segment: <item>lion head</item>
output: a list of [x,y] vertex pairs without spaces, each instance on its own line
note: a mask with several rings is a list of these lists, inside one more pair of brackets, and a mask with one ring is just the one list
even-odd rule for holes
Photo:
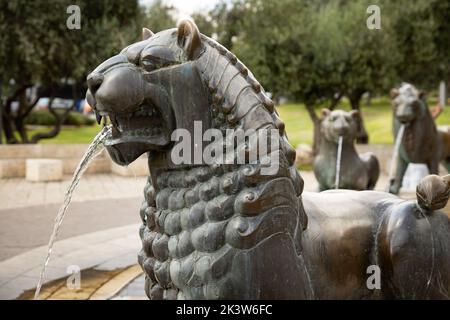
[[106,143],[109,154],[116,163],[126,165],[132,162],[144,152],[156,152],[166,149],[171,143],[171,133],[176,128],[190,129],[195,120],[202,121],[205,127],[210,121],[208,112],[190,112],[193,106],[206,109],[208,103],[204,85],[194,62],[202,53],[202,44],[197,26],[189,21],[185,21],[177,27],[154,34],[148,29],[143,30],[143,40],[127,47],[118,54],[100,64],[87,78],[88,87],[87,100],[94,110],[99,123],[105,117],[109,117],[112,127],[112,136]]
[[324,138],[328,141],[334,142],[338,142],[340,136],[342,136],[345,141],[349,141],[353,142],[356,138],[357,132],[357,120],[360,114],[357,110],[353,110],[348,112],[341,110],[335,110],[331,111],[328,109],[323,109],[322,111],[321,132]]
[[413,85],[407,83],[403,83],[400,88],[396,88],[392,89],[390,94],[391,96],[394,115],[394,118],[403,124],[407,124],[412,122],[421,116],[426,108],[425,96],[423,92],[419,92]]
[[[201,34],[191,20],[184,20],[177,27],[154,34],[145,29],[143,41],[133,44],[100,65],[88,77],[88,101],[93,106],[99,121],[104,117],[109,117],[112,125],[112,134],[105,144],[114,161],[123,165],[130,163],[143,153],[148,151],[150,176],[144,191],[145,199],[141,211],[142,225],[140,231],[143,246],[138,259],[146,274],[146,292],[151,299],[174,298],[231,298],[236,291],[262,292],[262,298],[269,294],[266,283],[249,288],[243,278],[247,274],[243,271],[262,266],[269,270],[277,259],[273,254],[265,254],[263,260],[242,259],[242,253],[253,252],[260,253],[267,240],[277,242],[276,255],[287,256],[299,254],[301,235],[307,224],[307,217],[302,205],[303,180],[294,165],[295,151],[287,140],[284,123],[280,119],[273,103],[253,75],[235,55],[214,40]],[[172,142],[172,137],[181,131],[193,134],[193,147],[200,145],[204,152],[214,145],[214,155],[226,161],[209,163],[182,161],[178,165],[173,156],[179,145]],[[219,135],[231,131],[244,133],[242,137],[221,140]],[[287,276],[301,272],[302,261],[289,266],[291,271],[281,273]],[[267,174],[262,170],[275,164],[275,170]],[[210,131],[219,133],[218,137],[205,138]],[[197,142],[199,122],[203,140]],[[187,148],[189,154],[196,156],[199,152]],[[272,235],[281,236],[286,242],[277,240]],[[246,138],[244,134],[252,132],[258,133]],[[222,151],[227,151],[226,156],[221,158]]]

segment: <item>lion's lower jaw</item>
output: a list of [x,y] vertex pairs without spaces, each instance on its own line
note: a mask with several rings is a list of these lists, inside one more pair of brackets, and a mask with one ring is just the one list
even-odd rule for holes
[[245,166],[230,168],[219,167],[215,168],[205,166],[186,170],[168,171],[160,174],[157,180],[157,193],[150,180],[145,189],[145,198],[141,210],[143,224],[140,231],[143,246],[137,258],[146,275],[146,293],[150,299],[220,299],[305,298],[304,265],[297,251],[296,240],[301,232],[303,220],[299,218],[299,200],[294,189],[290,168],[280,170],[277,176],[262,176],[256,166]]

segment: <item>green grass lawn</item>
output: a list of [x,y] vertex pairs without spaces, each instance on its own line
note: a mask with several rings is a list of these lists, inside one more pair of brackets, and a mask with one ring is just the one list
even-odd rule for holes
[[[384,97],[373,99],[369,107],[363,103],[362,108],[362,112],[369,135],[370,143],[377,144],[389,144],[393,143],[392,128],[392,112],[389,98]],[[292,145],[296,146],[301,143],[311,144],[313,136],[313,126],[308,114],[303,104],[293,103],[288,103],[277,107],[281,117],[285,123],[288,136]],[[43,139],[38,143],[49,144],[65,144],[90,143],[100,129],[99,125],[63,128],[57,137],[50,139]],[[450,107],[447,106],[437,120],[437,125],[450,125]],[[351,110],[347,101],[342,101],[338,107],[339,109]],[[30,138],[34,133],[45,131],[45,129],[38,129],[29,131]],[[437,102],[431,98],[428,105],[432,106]],[[320,113],[321,107],[317,107],[317,112]]]
[[[92,141],[95,136],[99,131],[101,127],[99,125],[95,124],[96,125],[87,126],[63,128],[56,138],[48,139],[43,139],[38,143],[47,144],[84,144],[92,142]],[[30,130],[30,136],[36,132],[41,132],[46,130],[38,129],[40,130]]]
[[[91,126],[69,127],[63,127],[60,132],[55,138],[47,139],[43,139],[39,141],[39,143],[46,144],[83,144],[90,143],[93,139],[100,129],[100,126],[96,125]],[[51,129],[39,128],[41,129],[32,129],[28,130],[28,135],[30,139],[35,133],[46,132]],[[2,139],[5,139],[4,134]]]
[[[370,106],[362,104],[362,112],[364,119],[366,128],[369,134],[369,142],[375,144],[393,144],[392,125],[392,111],[389,98],[373,98]],[[286,130],[290,141],[293,146],[303,143],[311,144],[313,137],[313,126],[306,109],[303,104],[294,104],[290,103],[288,104],[277,106],[280,116],[286,125]],[[450,125],[450,107],[447,106],[437,120],[437,125]],[[338,107],[339,109],[350,110],[349,102],[343,101]],[[429,105],[433,106],[437,101],[430,98]],[[317,112],[319,115],[321,107],[317,107]]]

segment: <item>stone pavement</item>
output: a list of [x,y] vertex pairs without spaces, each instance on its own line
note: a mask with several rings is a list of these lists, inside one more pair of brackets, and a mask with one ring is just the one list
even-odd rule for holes
[[[74,269],[83,270],[95,267],[98,270],[110,271],[136,264],[138,252],[141,246],[138,234],[139,224],[132,225],[109,229],[62,240],[56,242],[53,251],[46,273],[45,282],[68,277]],[[0,299],[14,299],[25,291],[36,287],[43,262],[47,252],[47,244],[0,262]],[[83,279],[83,271],[81,271],[81,286]]]
[[[67,268],[72,265],[78,266],[82,270],[96,266],[101,269],[106,268],[112,269],[127,267],[136,263],[136,255],[140,247],[138,232],[140,222],[139,208],[143,198],[143,190],[147,177],[122,177],[110,174],[84,175],[75,193],[56,242],[49,266],[46,281],[68,277]],[[37,183],[29,182],[23,179],[0,179],[0,299],[14,299],[24,291],[35,287],[46,252],[48,242],[55,217],[71,177],[66,175],[62,182]]]
[[[66,191],[70,182],[71,176],[65,175],[63,181],[55,182],[29,182],[22,178],[0,179],[0,210],[40,205],[55,204],[61,204]],[[140,176],[134,177],[124,177],[111,174],[90,174],[82,177],[71,201],[75,202],[104,199],[117,199],[141,196],[146,182],[147,177]]]
[[[47,204],[47,205],[10,209],[0,210],[0,261],[25,252],[48,243],[55,217],[60,204]],[[119,227],[127,225],[140,223],[139,208],[143,199],[143,195],[138,197],[119,199],[106,199],[91,201],[75,202],[70,205],[58,236],[57,240],[61,240],[85,234]]]

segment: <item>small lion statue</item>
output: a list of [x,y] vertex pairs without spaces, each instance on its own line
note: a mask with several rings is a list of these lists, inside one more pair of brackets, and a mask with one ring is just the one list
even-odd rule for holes
[[[348,112],[341,110],[330,111],[329,109],[322,109],[321,132],[321,136],[319,152],[314,161],[314,174],[319,183],[319,187],[320,191],[337,188],[359,190],[370,190],[374,188],[379,176],[380,168],[378,160],[374,154],[370,152],[359,155],[356,151],[354,145],[357,132],[357,120],[360,116],[359,112],[355,110]],[[340,166],[339,179],[336,179],[338,146],[339,137],[342,137],[342,146]],[[335,185],[337,180],[339,185]]]

